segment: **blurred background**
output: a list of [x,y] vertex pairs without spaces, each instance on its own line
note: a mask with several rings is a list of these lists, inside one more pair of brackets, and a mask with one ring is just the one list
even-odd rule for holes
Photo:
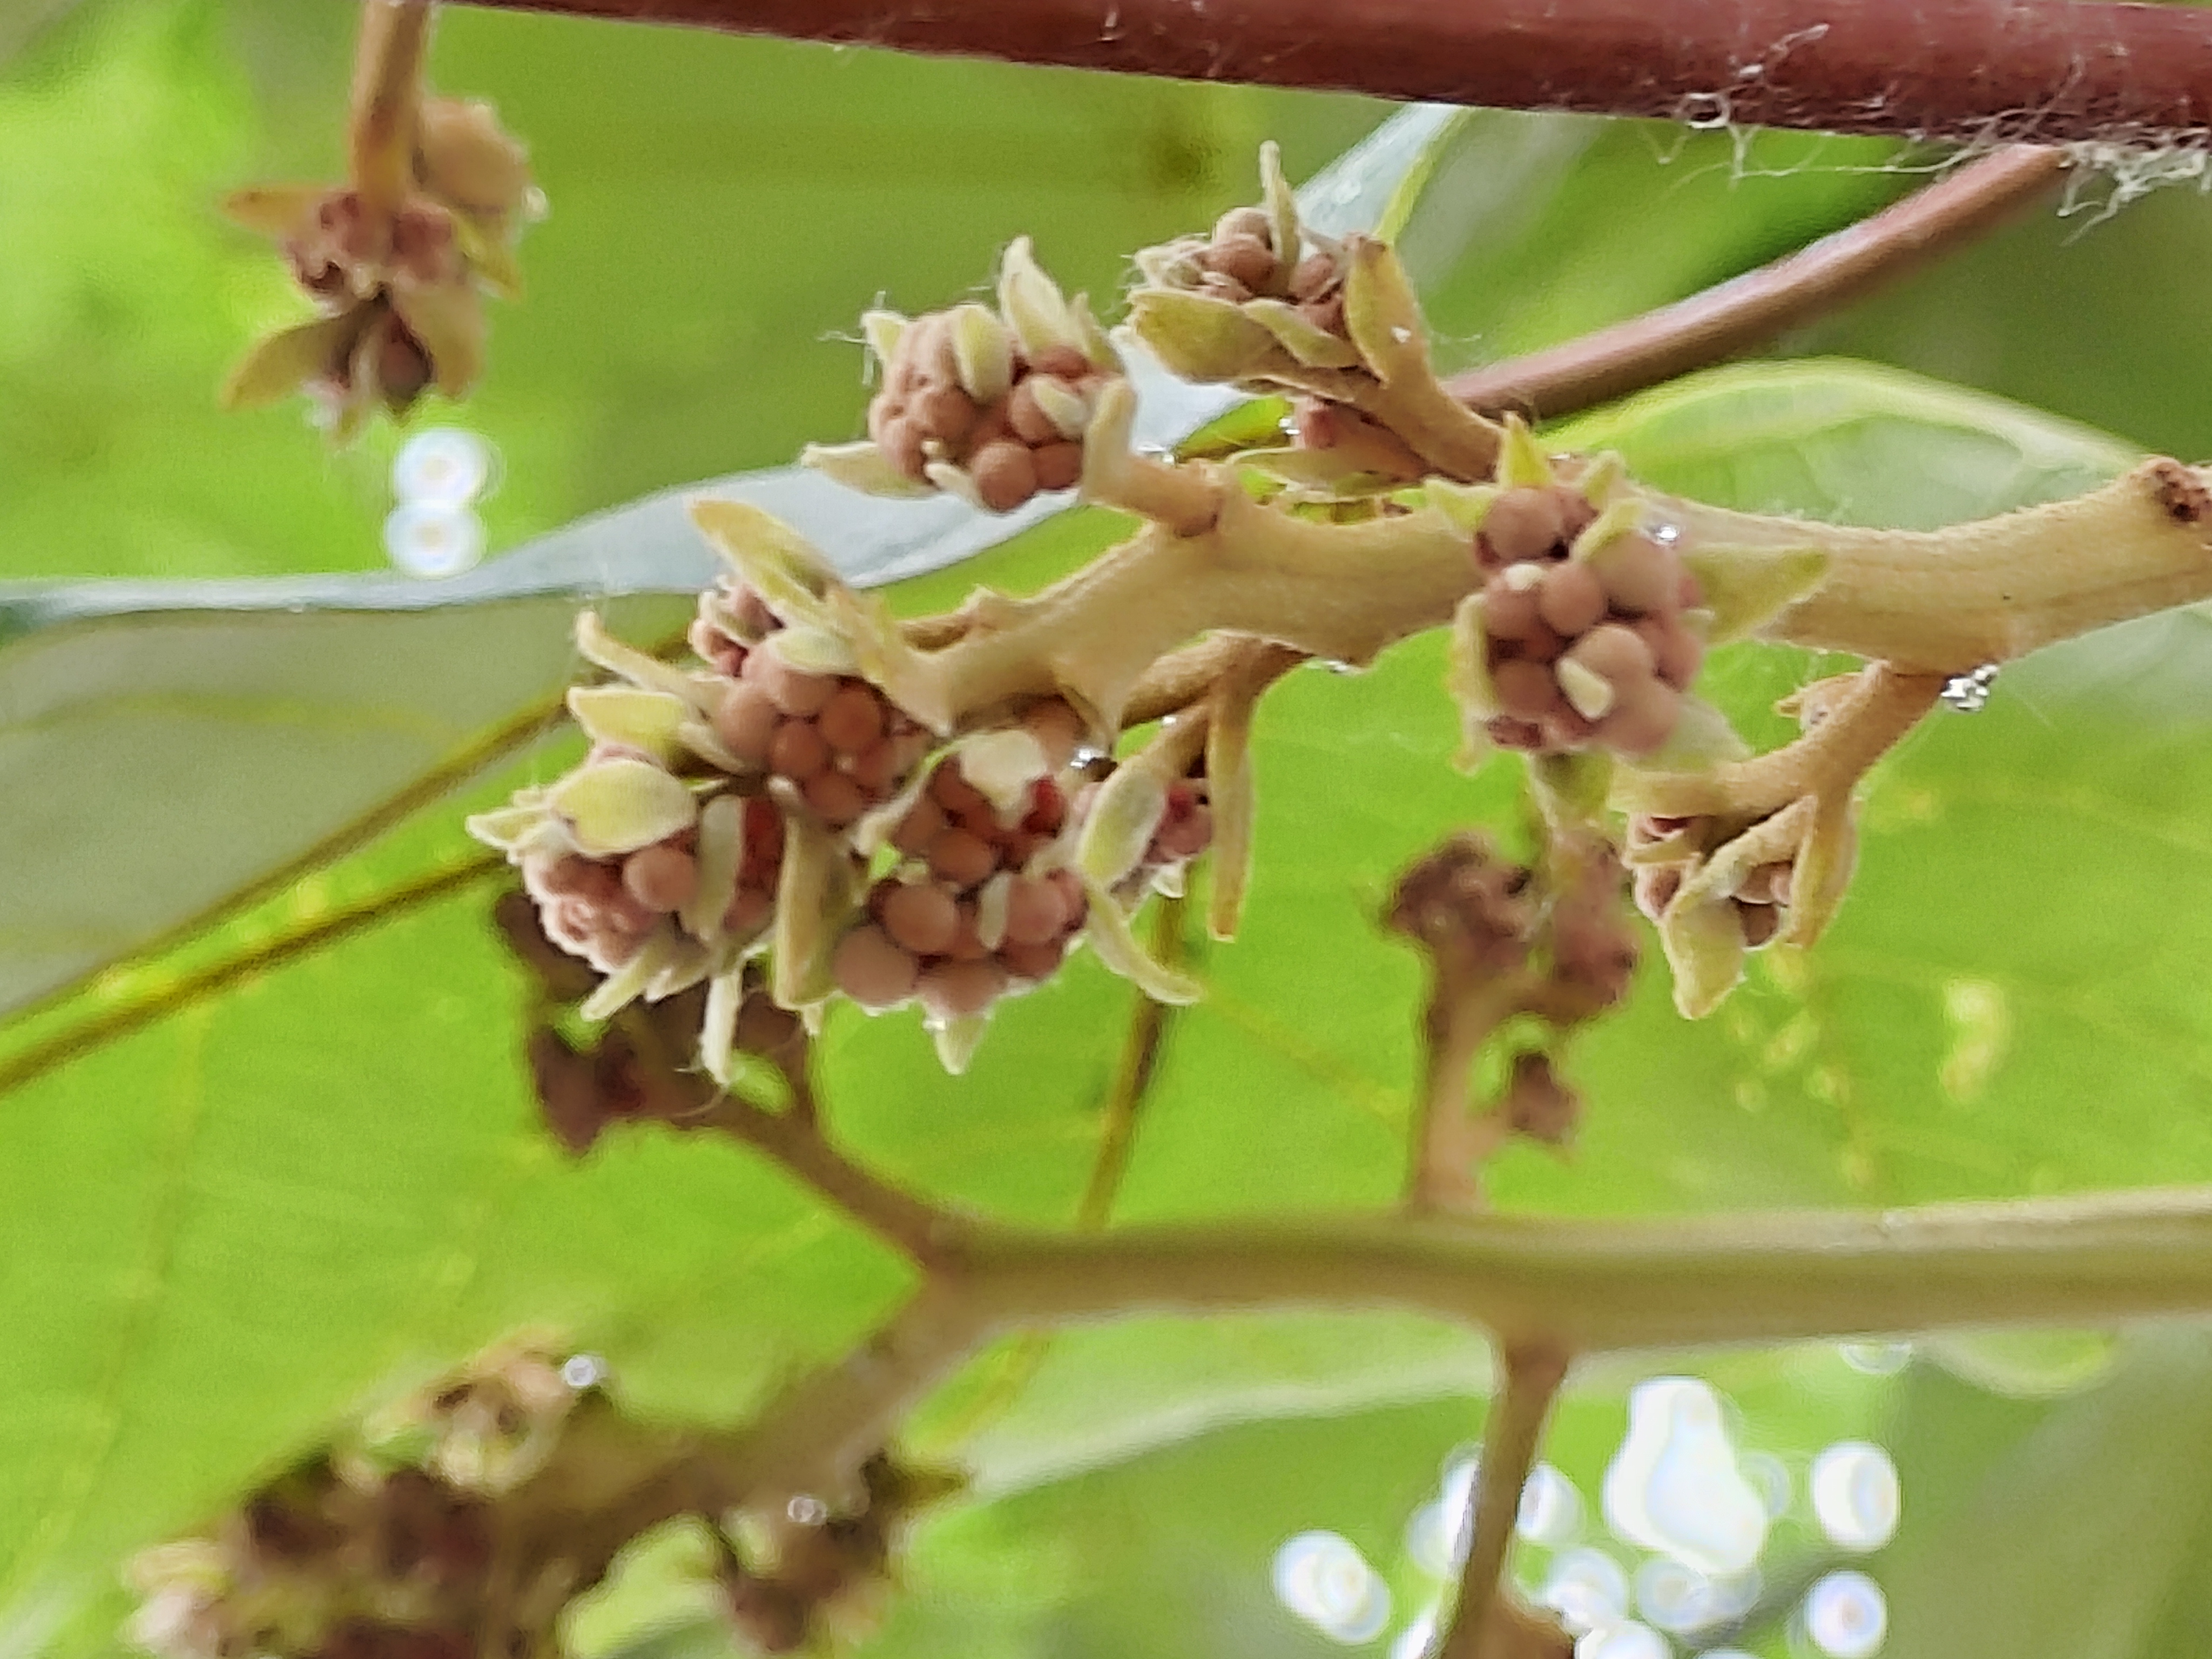
[[[921,311],[975,291],[1023,232],[1069,288],[1111,296],[1130,254],[1246,200],[1262,138],[1273,137],[1295,180],[1350,146],[1389,112],[1358,100],[1084,76],[472,10],[440,24],[433,76],[441,89],[494,100],[531,147],[550,216],[526,235],[523,304],[495,305],[489,372],[462,410],[433,402],[414,428],[465,434],[486,476],[471,503],[492,556],[584,515],[860,431],[866,394],[854,320],[875,303]],[[1500,1197],[1590,1212],[1789,1200],[1880,1202],[2211,1178],[2202,881],[2204,732],[2192,702],[2154,744],[2118,741],[2081,771],[2080,731],[2055,700],[1911,751],[1830,979],[1763,983],[1694,1040],[1663,1013],[1663,992],[1591,1059],[1593,1092],[1610,1114],[1571,1170],[1530,1158],[1501,1171]],[[1531,1489],[1516,1571],[1591,1631],[1583,1656],[2183,1655],[2212,1649],[2212,1349],[2194,1332],[1914,1345],[1815,1346],[1608,1364],[1584,1378]],[[299,406],[219,415],[214,390],[251,338],[302,313],[267,249],[213,210],[223,192],[335,174],[355,14],[336,0],[15,0],[0,8],[0,579],[276,575],[387,569],[407,436],[333,452]],[[945,1448],[983,1446],[987,1500],[925,1533],[877,1650],[898,1656],[1411,1655],[1448,1568],[1482,1363],[1475,1346],[1330,1321],[1011,1352],[939,1405],[928,1429]],[[0,1327],[0,1659],[112,1647],[113,1561],[180,1524],[401,1358],[418,1363],[548,1299],[629,1332],[638,1387],[671,1410],[715,1401],[742,1332],[686,1346],[645,1331],[691,1282],[673,1272],[625,1304],[609,1275],[568,1265],[541,1297],[527,1252],[626,1261],[617,1235],[667,1198],[658,1153],[604,1159],[590,1179],[631,1208],[580,1243],[557,1222],[477,1219],[494,1264],[417,1330],[409,1301],[444,1269],[408,1258],[360,1337],[318,1328],[311,1359],[255,1334],[244,1348],[224,1299],[254,1294],[258,1272],[307,1310],[343,1298],[335,1264],[291,1246],[195,1280],[195,1304],[149,1298],[133,1255],[61,1290],[19,1274]],[[1403,1012],[1375,1047],[1352,1030],[1373,1006],[1411,1007],[1403,954],[1333,943],[1372,907],[1375,883],[1470,803],[1362,807],[1328,844],[1298,814],[1336,788],[1380,800],[1395,787],[1386,763],[1442,759],[1433,661],[1378,673],[1349,717],[1314,714],[1328,679],[1289,690],[1278,716],[1277,887],[1327,890],[1334,933],[1267,933],[1218,1006],[1303,1081],[1255,1081],[1196,1037],[1172,1074],[1152,1164],[1133,1175],[1132,1209],[1343,1201],[1393,1177],[1388,1135],[1409,1062]],[[1721,280],[1879,207],[1930,174],[1937,159],[1871,142],[1499,116],[1437,176],[1407,256],[1425,277],[1442,350],[1455,365],[1547,343]],[[2027,403],[2194,460],[2212,454],[2212,204],[2201,150],[2086,169],[2062,200],[1785,343],[1786,354],[1864,357]],[[453,1216],[550,1158],[524,1145],[512,1054],[482,1044],[453,1081],[447,1049],[485,995],[476,912],[388,958],[325,964],[343,984],[277,976],[261,1010],[215,1031],[237,1146],[204,1156],[123,1105],[180,1061],[161,1033],[102,1071],[64,1073],[0,1147],[0,1205],[47,1241],[141,1224],[131,1208],[58,1198],[57,1173],[129,1169],[159,1218],[164,1169],[183,1170],[177,1201],[234,1206],[248,1237],[283,1232],[276,1182],[301,1158],[343,1170],[342,1146],[249,1148],[251,1127],[320,1099],[321,1059],[307,1059],[331,1006],[384,1023],[360,1043],[434,1031],[421,1091],[477,1090],[484,1189],[456,1188]],[[898,1171],[1038,1218],[1060,1213],[1081,1184],[1093,1101],[991,1108],[957,1145],[928,1115],[968,1109],[926,1074],[908,1032],[840,1037],[857,1132]],[[578,1629],[596,1656],[715,1652],[688,1541],[667,1539]],[[980,1086],[1027,1103],[1025,1079],[1109,1063],[1113,1032],[1067,1036],[1077,997],[1025,1036],[1007,1032]],[[1246,1158],[1215,1192],[1206,1162],[1272,1118],[1304,1135],[1295,1171]],[[2065,797],[2001,876],[1980,871],[1975,839]],[[1233,1129],[1194,1127],[1175,1102],[1243,1091]],[[1714,1516],[1760,1516],[1749,1562],[1713,1552]],[[1680,1471],[1681,1485],[1607,1492],[1623,1458]],[[2112,958],[2141,958],[2109,917],[2156,938],[2155,960],[2115,992]],[[1127,1423],[1100,1437],[1060,1431],[1118,1389]],[[989,1166],[1007,1146],[1050,1166],[1030,1188]],[[704,1180],[668,1207],[708,1214],[725,1198]],[[239,1394],[214,1427],[192,1379]],[[1494,777],[1471,799],[1494,817],[1511,810]]]

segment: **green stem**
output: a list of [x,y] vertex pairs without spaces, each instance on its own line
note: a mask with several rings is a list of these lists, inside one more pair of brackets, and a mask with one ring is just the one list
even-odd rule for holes
[[1617,1222],[1514,1216],[1473,1216],[1447,1222],[1364,1218],[1122,1230],[1091,1238],[985,1233],[966,1252],[963,1275],[994,1329],[1268,1308],[1403,1309],[1487,1329],[1506,1343],[1553,1343],[1582,1352],[1992,1327],[2102,1325],[2149,1316],[2212,1314],[2212,1188],[1875,1212],[1812,1212]]

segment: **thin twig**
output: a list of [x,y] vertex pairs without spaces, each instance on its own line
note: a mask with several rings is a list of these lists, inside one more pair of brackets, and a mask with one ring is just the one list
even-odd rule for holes
[[2212,15],[2187,7],[2084,3],[2020,5],[2014,0],[1486,0],[1479,4],[1413,0],[965,0],[959,5],[914,6],[894,0],[476,0],[511,9],[695,25],[730,32],[1189,79],[1355,91],[1391,99],[1895,135],[1943,141],[2155,143],[2199,137],[2212,123]]
[[1091,1237],[981,1231],[962,1255],[962,1274],[999,1329],[1222,1310],[1296,1307],[1406,1310],[1490,1331],[1504,1341],[1553,1341],[1579,1353],[1985,1327],[2106,1324],[2141,1317],[2212,1313],[2212,1188],[1870,1212],[1819,1211],[1602,1222],[1528,1216],[1473,1216],[1430,1222],[1393,1216],[1119,1229]]
[[763,1154],[855,1221],[924,1267],[947,1257],[968,1235],[967,1224],[956,1217],[928,1205],[851,1162],[824,1138],[810,1112],[769,1112],[732,1095],[724,1094],[685,1126],[718,1128]]
[[410,189],[422,76],[430,25],[430,0],[364,0],[348,126],[349,172],[364,211],[372,222],[381,222],[398,208]]
[[2067,164],[2063,150],[2016,144],[1984,157],[1947,179],[1781,259],[1679,301],[1551,349],[1464,373],[1446,382],[1448,390],[1480,412],[1518,411],[1534,419],[1556,420],[1763,346],[1787,330],[1813,320],[1996,225],[2049,187]]
[[258,974],[264,973],[505,872],[506,861],[497,854],[485,854],[418,878],[295,926],[193,973],[63,1030],[0,1062],[0,1096],[3,1096],[80,1055],[131,1034]]
[[1505,1346],[1498,1354],[1500,1376],[1486,1424],[1478,1472],[1469,1498],[1469,1541],[1451,1621],[1437,1651],[1437,1659],[1507,1659],[1491,1636],[1499,1621],[1503,1571],[1517,1519],[1522,1491],[1534,1464],[1546,1420],[1568,1369],[1568,1355],[1549,1344]]

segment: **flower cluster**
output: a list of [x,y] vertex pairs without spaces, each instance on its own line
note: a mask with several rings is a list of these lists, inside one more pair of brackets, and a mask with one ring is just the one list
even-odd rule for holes
[[1429,494],[1474,533],[1472,555],[1484,586],[1460,607],[1455,680],[1470,725],[1498,746],[1545,753],[1601,750],[1630,758],[1647,757],[1673,738],[1705,651],[1699,583],[1674,542],[1644,527],[1642,508],[1610,466],[1593,465],[1571,481],[1564,481],[1516,422],[1510,427],[1500,485],[1470,489],[1432,484]]
[[948,491],[990,513],[1011,512],[1041,492],[1072,489],[1084,475],[1085,446],[1104,385],[1122,374],[1120,359],[1079,295],[1070,301],[1037,265],[1025,238],[1009,246],[1002,263],[996,310],[973,301],[914,319],[878,310],[863,318],[865,336],[883,368],[883,386],[868,407],[868,440],[852,445],[808,447],[802,460],[853,486],[884,495]]
[[[379,1425],[361,1443],[319,1453],[261,1487],[202,1535],[158,1547],[136,1558],[128,1574],[143,1600],[127,1632],[133,1644],[167,1659],[470,1659],[489,1650],[525,1656],[555,1654],[556,1620],[570,1598],[603,1577],[621,1540],[598,1522],[626,1492],[665,1472],[669,1449],[649,1433],[632,1433],[586,1374],[532,1349],[494,1354]],[[599,1477],[584,1513],[568,1513],[579,1475]],[[592,1419],[593,1433],[575,1433],[580,1418]]]
[[[1413,1200],[1418,1204],[1467,1207],[1480,1200],[1474,1169],[1511,1134],[1559,1146],[1571,1139],[1580,1115],[1580,1096],[1557,1074],[1557,1054],[1571,1030],[1616,1005],[1627,994],[1640,953],[1626,914],[1626,874],[1609,845],[1592,835],[1557,833],[1538,866],[1515,864],[1480,833],[1455,835],[1401,877],[1386,925],[1416,943],[1429,957],[1431,991],[1426,1027],[1431,1052],[1430,1096]],[[1504,1082],[1483,1113],[1470,1111],[1464,1079],[1482,1051],[1504,1045]]]
[[[618,681],[570,691],[568,705],[593,745],[574,770],[469,822],[471,831],[518,865],[546,939],[607,976],[582,1004],[586,1018],[606,1018],[635,998],[658,1003],[705,983],[701,1057],[718,1081],[729,1073],[749,962],[769,955],[775,1001],[812,1019],[837,994],[875,1012],[918,1001],[948,1066],[964,1066],[997,1000],[1049,978],[1080,937],[1097,939],[1106,962],[1159,994],[1188,999],[1192,988],[1153,965],[1129,937],[1124,912],[1155,886],[1171,885],[1210,839],[1211,820],[1194,780],[1156,787],[1146,766],[1086,763],[1115,776],[1103,789],[1074,765],[1091,736],[1086,720],[1060,697],[1034,697],[944,744],[860,672],[860,661],[902,651],[896,627],[842,586],[822,557],[763,514],[729,503],[706,503],[699,517],[737,568],[702,595],[687,637],[702,664],[682,669],[621,644],[587,614],[579,622],[579,647]],[[620,1080],[576,1074],[571,1091],[621,1093]],[[1083,861],[1103,817],[1114,831],[1095,868]],[[1146,785],[1133,816],[1131,784]]]
[[1346,285],[1353,261],[1348,246],[1303,226],[1273,144],[1261,152],[1262,205],[1231,210],[1218,220],[1209,235],[1184,237],[1141,252],[1135,257],[1145,283],[1132,297],[1130,328],[1171,370],[1191,380],[1302,384],[1307,372],[1370,368],[1347,329]]
[[[341,440],[353,436],[379,406],[401,416],[431,386],[458,398],[480,374],[484,347],[483,293],[510,295],[520,289],[513,250],[523,227],[544,210],[521,148],[483,102],[421,97],[410,76],[391,108],[376,100],[356,110],[353,177],[343,186],[275,185],[239,191],[226,201],[226,211],[240,224],[273,238],[297,287],[318,306],[318,317],[260,341],[234,373],[224,396],[234,405],[256,405],[302,388],[317,402],[319,419]],[[420,40],[386,48],[396,62],[420,51]],[[392,30],[420,28],[404,16]]]
[[[1747,953],[1772,944],[1809,945],[1820,935],[1839,906],[1856,857],[1856,771],[1846,771],[1775,806],[1687,814],[1640,811],[1632,813],[1626,828],[1626,858],[1635,872],[1635,902],[1656,925],[1674,974],[1675,1001],[1693,1018],[1711,1011],[1739,981]],[[1784,704],[1811,732],[1867,680],[1863,674],[1818,682]]]
[[879,1453],[862,1464],[854,1500],[835,1510],[816,1499],[802,1498],[746,1529],[743,1548],[725,1551],[716,1572],[725,1614],[749,1650],[774,1656],[832,1645],[831,1638],[853,1638],[872,1624],[879,1593],[888,1585],[890,1564],[900,1535],[917,1510],[957,1490],[957,1482],[945,1475],[908,1468]]

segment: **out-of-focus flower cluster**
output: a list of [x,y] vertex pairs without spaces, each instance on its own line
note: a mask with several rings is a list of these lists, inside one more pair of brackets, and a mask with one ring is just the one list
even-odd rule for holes
[[629,1427],[596,1387],[597,1366],[526,1348],[495,1354],[374,1424],[360,1443],[317,1455],[258,1489],[203,1534],[148,1550],[132,1561],[128,1577],[143,1600],[127,1632],[134,1644],[167,1659],[472,1659],[489,1651],[526,1656],[557,1654],[556,1623],[570,1597],[599,1581],[623,1539],[595,1522],[665,1473],[679,1455],[673,1437]]
[[502,129],[486,103],[431,98],[421,100],[414,125],[407,188],[396,202],[357,179],[340,186],[271,185],[238,191],[224,204],[233,219],[275,240],[293,281],[318,307],[315,318],[258,342],[236,368],[224,392],[228,404],[250,407],[304,389],[317,404],[318,417],[340,441],[353,436],[379,407],[401,416],[432,386],[453,398],[465,395],[481,374],[484,351],[483,294],[513,295],[520,287],[513,251],[524,227],[544,211],[521,144]]

